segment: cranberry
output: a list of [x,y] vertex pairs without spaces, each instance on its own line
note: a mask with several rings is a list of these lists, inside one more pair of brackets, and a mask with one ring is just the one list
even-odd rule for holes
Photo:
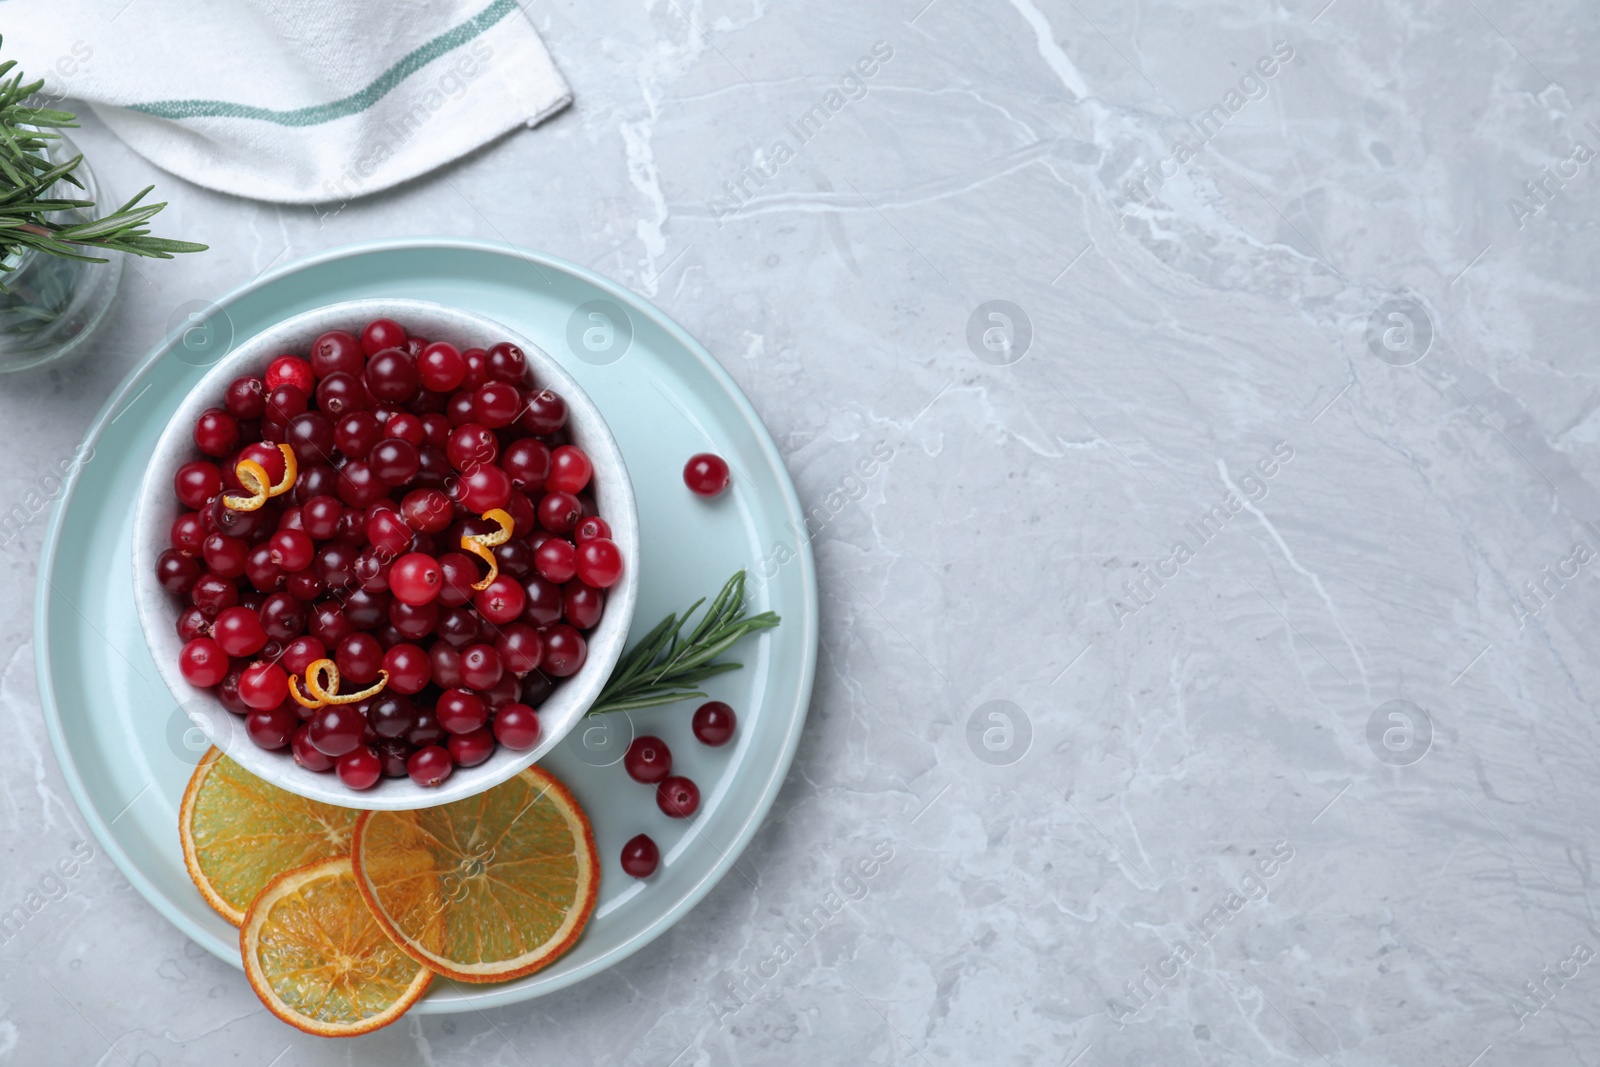
[[440,613],[434,632],[439,638],[453,648],[462,649],[478,641],[481,629],[480,618],[473,612],[465,607],[447,608]]
[[337,601],[325,600],[313,605],[309,623],[311,635],[328,647],[334,647],[354,630]]
[[366,719],[354,704],[333,704],[317,710],[310,721],[309,741],[325,755],[337,758],[361,745],[366,728]]
[[389,621],[407,640],[419,640],[434,631],[439,617],[439,609],[436,601],[421,605],[411,605],[394,598],[390,603],[388,613]]
[[374,446],[369,457],[369,462],[375,474],[387,487],[402,487],[409,483],[419,471],[421,462],[420,453],[416,445],[398,438],[386,438]]
[[197,637],[209,636],[211,629],[211,619],[200,607],[191,607],[180,613],[176,626],[178,636],[186,643]]
[[342,783],[353,790],[365,790],[375,785],[382,775],[383,765],[378,753],[370,746],[362,745],[338,758],[336,765],[336,771]]
[[615,543],[605,538],[595,538],[579,544],[576,551],[576,573],[580,581],[597,588],[610,588],[620,579],[623,569],[622,555]]
[[439,593],[440,604],[451,607],[464,605],[472,599],[476,592],[472,587],[479,579],[480,564],[477,558],[461,552],[451,552],[439,557],[438,562],[442,577],[442,586]]
[[534,575],[524,581],[524,591],[527,599],[523,619],[536,627],[548,626],[559,621],[562,615],[563,607],[562,586]]
[[474,391],[488,380],[487,369],[487,352],[482,349],[474,348],[465,350],[462,354],[466,369],[462,382],[463,391]]
[[384,428],[373,411],[357,410],[343,415],[334,424],[334,446],[346,457],[352,459],[365,459],[373,447],[383,436]]
[[240,423],[225,410],[218,408],[207,408],[197,419],[193,434],[194,442],[201,452],[213,457],[225,457],[231,455],[238,447],[241,435]]
[[727,463],[718,456],[708,453],[700,453],[691,457],[685,466],[683,476],[685,483],[692,492],[703,497],[713,497],[721,493],[729,483],[729,469]]
[[544,658],[541,668],[544,672],[558,678],[571,676],[581,669],[586,659],[587,651],[586,641],[577,630],[564,624],[555,624],[543,632]]
[[313,662],[326,657],[325,647],[321,641],[312,636],[302,636],[289,641],[279,661],[291,674],[303,675]]
[[491,756],[496,746],[494,736],[487,727],[480,728],[463,734],[453,734],[445,740],[449,754],[457,766],[470,767],[484,762]]
[[366,531],[368,542],[382,556],[396,561],[409,547],[413,537],[413,531],[399,512],[374,509],[367,518]]
[[523,588],[514,577],[502,574],[496,577],[487,587],[476,594],[473,602],[478,611],[490,622],[497,625],[508,624],[520,617],[525,608],[526,598]]
[[710,701],[701,705],[694,714],[692,722],[693,734],[704,744],[715,747],[726,744],[733,736],[736,726],[737,718],[733,709],[726,703],[719,701]]
[[611,530],[608,524],[602,519],[596,516],[590,516],[584,518],[575,529],[573,536],[574,541],[580,545],[585,541],[611,538]]
[[473,413],[476,421],[493,429],[509,426],[517,417],[522,403],[520,391],[513,385],[496,381],[490,381],[478,387],[473,396]]
[[485,644],[474,644],[462,650],[460,664],[461,677],[464,685],[471,689],[484,690],[491,688],[499,682],[504,672],[504,667],[498,653],[492,646]]
[[446,403],[445,412],[447,418],[454,427],[474,420],[473,395],[470,391],[463,390],[452,395]]
[[488,380],[518,385],[524,382],[527,370],[526,356],[520,348],[508,342],[499,342],[488,349],[486,356],[486,369]]
[[318,750],[309,742],[309,723],[300,723],[295,729],[290,741],[291,752],[295,762],[309,771],[323,773],[332,770],[335,761]]
[[557,393],[544,389],[526,396],[518,421],[520,426],[529,433],[539,436],[545,436],[556,433],[566,424],[568,412],[564,401]]
[[661,782],[657,790],[657,804],[662,812],[674,818],[687,818],[695,814],[699,806],[700,796],[697,786],[688,777],[672,776]]
[[210,637],[197,637],[186,644],[179,655],[179,669],[186,681],[197,687],[206,688],[219,684],[228,673],[230,666],[228,655],[217,641]]
[[309,402],[308,393],[296,385],[287,383],[278,386],[270,391],[267,398],[266,409],[266,418],[273,423],[286,424],[307,410]]
[[384,437],[403,440],[415,447],[420,447],[426,439],[423,422],[420,416],[407,412],[395,412],[384,425]]
[[244,669],[238,682],[238,694],[241,701],[252,710],[267,710],[275,708],[289,698],[288,677],[283,668],[273,663],[257,662]]
[[488,720],[488,709],[484,701],[476,694],[465,689],[455,688],[444,692],[436,702],[434,712],[437,723],[447,731],[454,734],[465,734],[481,728]]
[[267,709],[251,710],[246,717],[246,733],[255,744],[263,749],[274,750],[288,746],[299,722],[294,713],[280,705]]
[[566,535],[573,531],[583,516],[581,507],[576,497],[571,494],[560,492],[553,492],[543,495],[537,506],[538,521],[545,530],[558,535]]
[[392,319],[381,318],[374,320],[365,327],[360,336],[360,342],[363,352],[370,357],[385,349],[403,346],[407,339],[406,330]]
[[261,626],[270,640],[289,641],[299,636],[305,629],[308,619],[308,613],[303,602],[287,592],[275,592],[267,597],[260,610]]
[[238,588],[231,580],[209,573],[200,576],[193,585],[189,595],[193,606],[199,609],[209,618],[213,618],[221,611],[238,603]]
[[625,770],[635,781],[652,784],[664,781],[671,773],[671,750],[660,738],[652,736],[642,736],[634,739],[626,751],[623,760]]
[[173,549],[186,556],[196,556],[201,554],[205,535],[203,520],[197,512],[189,512],[180,516],[173,524],[170,541]]
[[468,511],[478,514],[497,508],[504,508],[509,501],[512,488],[510,479],[500,468],[486,464],[475,467],[457,481],[457,499]]
[[640,879],[647,878],[655,872],[659,865],[660,855],[658,846],[648,835],[641,833],[629,840],[623,847],[620,858],[621,867],[625,873]]
[[229,414],[240,420],[249,421],[260,419],[265,412],[266,388],[262,380],[252,376],[243,376],[232,380],[225,393],[224,405]]
[[521,703],[512,703],[504,706],[496,713],[493,730],[496,739],[507,747],[516,750],[526,750],[535,746],[539,740],[541,729],[538,714],[532,707]]
[[305,532],[316,540],[328,540],[336,535],[344,509],[342,504],[334,496],[322,495],[311,498],[304,503],[301,509],[301,519]]
[[347,331],[335,330],[323,333],[311,343],[309,354],[309,364],[317,377],[324,377],[337,372],[360,374],[365,364],[365,355],[357,338]]
[[293,448],[302,467],[301,475],[295,486],[302,490],[307,498],[332,488],[330,484],[326,489],[318,482],[331,481],[334,474],[330,468],[328,475],[312,474],[316,467],[329,464],[333,461],[337,438],[335,424],[327,415],[320,411],[307,411],[293,417],[285,428],[285,442]]
[[317,553],[313,566],[316,576],[328,589],[337,591],[348,590],[356,586],[358,580],[355,569],[359,549],[349,540],[335,540],[325,543]]
[[270,391],[281,385],[288,384],[296,386],[307,394],[311,392],[315,378],[312,367],[308,362],[293,355],[281,355],[272,361],[264,377],[265,386]]
[[399,348],[389,348],[372,355],[367,364],[364,378],[368,391],[375,400],[404,403],[416,395],[421,381],[413,357]]
[[592,476],[592,463],[583,451],[572,445],[561,445],[551,452],[551,469],[545,484],[548,490],[577,494],[587,486]]
[[538,668],[542,660],[543,651],[542,640],[534,627],[524,622],[512,622],[502,628],[495,642],[495,648],[506,671],[519,676]]
[[541,577],[553,583],[560,584],[572,579],[578,568],[578,554],[572,543],[560,538],[551,538],[541,544],[534,554],[534,565],[537,572]]
[[357,632],[346,637],[338,644],[335,660],[342,677],[361,688],[365,688],[376,681],[383,664],[385,653],[379,641],[369,633]]
[[441,393],[451,392],[460,386],[467,370],[466,361],[454,346],[444,342],[434,342],[426,347],[417,358],[417,369],[421,384],[430,390]]
[[389,575],[391,590],[397,599],[410,605],[419,606],[430,602],[440,595],[443,579],[440,562],[430,556],[420,553],[410,553],[397,558]]
[[401,503],[400,513],[411,530],[432,534],[441,532],[449,526],[453,516],[453,505],[445,493],[437,489],[424,488],[413,490],[405,495]]
[[446,452],[452,465],[459,471],[466,472],[481,464],[494,463],[499,453],[499,441],[491,429],[477,422],[467,422],[454,428],[446,446]]
[[443,747],[436,744],[421,748],[410,756],[407,765],[409,776],[418,784],[428,787],[437,786],[447,779],[453,771],[454,765],[449,752]]
[[392,739],[380,738],[370,744],[378,754],[383,764],[383,776],[387,778],[399,778],[407,776],[407,761],[412,747],[403,739]]
[[428,649],[432,681],[436,685],[442,688],[454,688],[462,685],[460,670],[460,654],[455,648],[444,642],[437,642]]
[[315,556],[315,546],[311,537],[302,531],[287,529],[274,533],[268,543],[271,561],[286,572],[294,572],[303,570],[311,565]]
[[605,593],[580,581],[566,583],[562,591],[562,611],[566,621],[579,630],[592,629],[602,618],[605,601]]
[[432,666],[428,653],[415,644],[401,643],[389,648],[385,653],[384,667],[389,673],[389,689],[401,695],[413,695],[421,692],[432,680]]
[[235,606],[220,612],[213,625],[213,636],[224,652],[231,656],[249,656],[260,650],[268,640],[259,615],[247,607]]
[[378,737],[393,738],[402,737],[417,725],[417,712],[412,702],[405,695],[385,692],[372,699],[367,711],[367,720]]
[[269,544],[259,544],[250,550],[246,557],[245,575],[255,589],[264,594],[284,587],[285,575],[281,568],[274,562],[272,550]]
[[223,483],[220,469],[215,464],[204,461],[192,461],[182,465],[176,473],[174,480],[175,493],[186,507],[197,510],[206,506],[212,498],[222,491]]

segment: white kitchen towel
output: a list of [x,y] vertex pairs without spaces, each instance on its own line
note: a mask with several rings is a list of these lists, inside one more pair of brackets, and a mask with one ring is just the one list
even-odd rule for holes
[[534,125],[570,103],[571,93],[517,0],[0,0],[0,60],[15,59],[27,79],[44,78],[47,96],[86,101],[114,132],[153,163],[201,185],[246,197],[296,203],[341,202],[412,178],[473,150],[519,125]]

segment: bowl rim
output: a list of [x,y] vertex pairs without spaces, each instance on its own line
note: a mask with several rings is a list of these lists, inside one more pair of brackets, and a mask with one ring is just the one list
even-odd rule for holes
[[[191,387],[158,438],[140,488],[133,523],[134,602],[147,646],[172,697],[209,741],[251,773],[296,795],[336,805],[367,810],[400,810],[432,807],[475,795],[507,780],[548,753],[582,720],[621,657],[638,600],[640,544],[637,504],[624,458],[604,416],[575,378],[540,345],[488,316],[432,301],[395,297],[369,297],[332,303],[290,316],[232,346]],[[427,333],[479,334],[521,346],[537,382],[558,392],[567,403],[573,435],[595,462],[597,493],[627,565],[620,581],[607,592],[606,612],[599,625],[588,633],[588,659],[577,673],[565,679],[540,706],[542,733],[538,745],[522,753],[500,746],[489,760],[472,768],[459,768],[439,787],[422,787],[408,778],[382,779],[373,789],[359,792],[346,788],[334,774],[305,771],[282,750],[261,750],[244,733],[243,719],[228,712],[211,692],[194,687],[181,676],[174,653],[183,646],[174,630],[174,600],[156,585],[148,567],[169,544],[171,516],[182,508],[172,496],[170,478],[184,458],[200,458],[189,439],[193,418],[207,407],[220,406],[225,384],[251,369],[260,374],[279,353],[303,352],[316,335],[331,329],[351,329],[379,317],[428,322]]]

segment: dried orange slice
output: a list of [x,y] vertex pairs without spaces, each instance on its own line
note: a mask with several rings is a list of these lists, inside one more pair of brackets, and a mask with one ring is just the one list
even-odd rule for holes
[[300,1030],[328,1038],[365,1034],[395,1021],[422,996],[434,975],[396,947],[376,923],[358,891],[349,857],[337,857],[289,871],[273,879],[250,906],[239,934],[246,976],[269,1011]]
[[[411,957],[438,972],[464,982],[491,982],[520,977],[548,965],[573,945],[592,914],[598,893],[599,867],[592,830],[580,806],[562,783],[539,767],[530,767],[503,784],[464,800],[425,809],[366,812],[356,824],[352,855],[358,887],[385,931]],[[442,916],[442,941],[428,944]]]
[[282,790],[246,772],[214,747],[202,756],[183,795],[178,820],[186,868],[206,902],[237,927],[242,921],[251,902],[273,877],[287,870],[329,857],[349,854],[351,833],[360,811],[310,800]]

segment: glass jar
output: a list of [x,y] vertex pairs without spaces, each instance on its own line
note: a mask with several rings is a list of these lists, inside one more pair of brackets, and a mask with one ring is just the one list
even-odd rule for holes
[[[4,258],[9,271],[0,272],[0,282],[8,291],[0,293],[0,373],[23,370],[61,359],[78,349],[102,323],[114,301],[123,271],[122,253],[107,253],[108,263],[92,263],[66,259],[29,248]],[[82,190],[62,181],[50,190],[53,197],[102,202],[97,183],[86,161],[73,172],[83,186]],[[53,222],[70,225],[89,221],[101,215],[98,207],[49,213]],[[66,136],[50,142],[47,155],[54,164],[77,156],[78,149]]]

